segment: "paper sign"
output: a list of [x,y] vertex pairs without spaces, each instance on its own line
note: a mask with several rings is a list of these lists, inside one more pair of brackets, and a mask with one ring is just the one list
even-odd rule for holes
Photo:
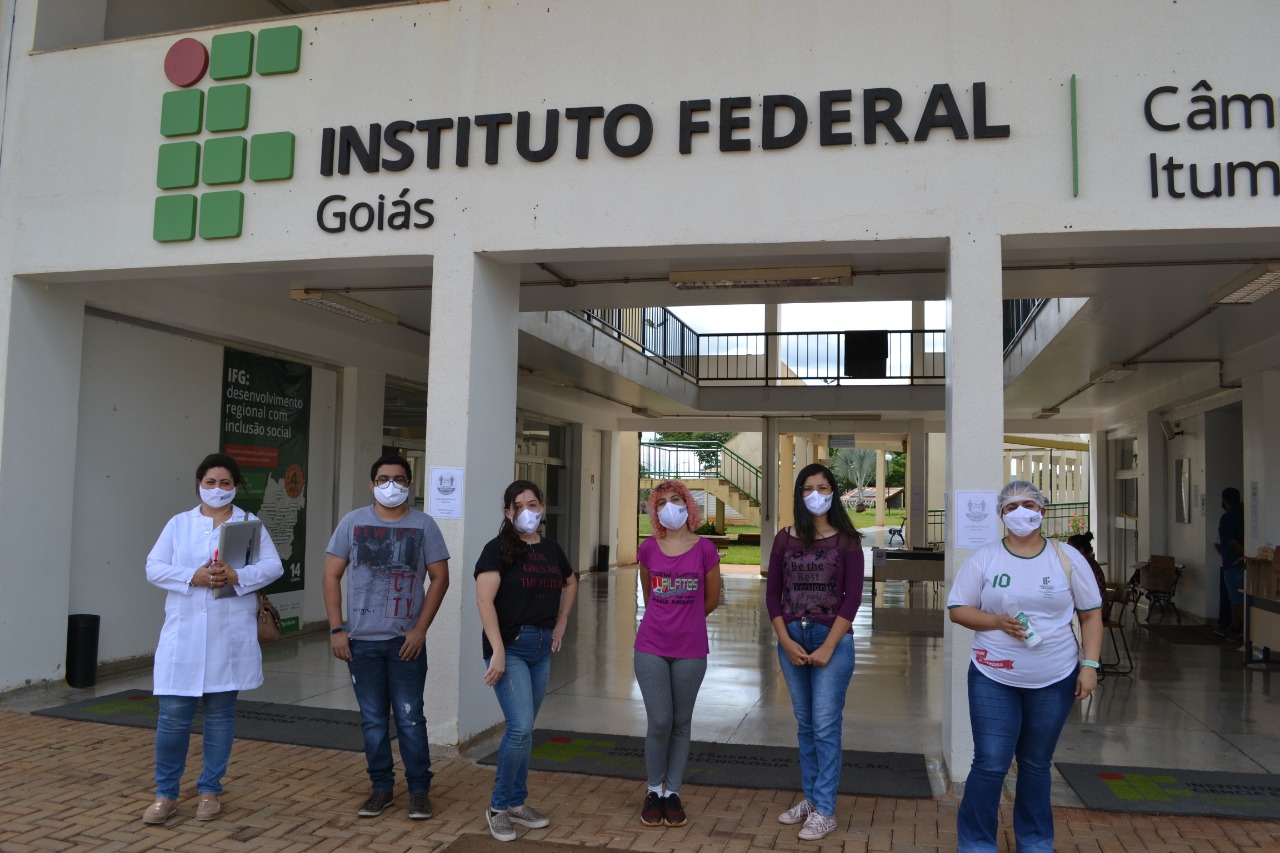
[[464,490],[464,467],[438,467],[432,466],[430,472],[427,487],[428,514],[435,519],[462,519],[462,513]]
[[951,515],[954,519],[953,528],[955,535],[954,545],[958,548],[972,549],[984,546],[999,539],[999,527],[997,507],[998,492],[992,491],[956,491]]

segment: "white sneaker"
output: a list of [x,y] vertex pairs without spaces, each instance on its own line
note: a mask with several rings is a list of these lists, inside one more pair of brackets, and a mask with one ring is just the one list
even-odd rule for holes
[[804,822],[809,816],[815,812],[815,806],[806,799],[796,804],[778,816],[778,821],[783,824],[792,825]]
[[837,825],[833,817],[824,815],[814,810],[809,816],[797,837],[803,840],[820,840],[836,829]]

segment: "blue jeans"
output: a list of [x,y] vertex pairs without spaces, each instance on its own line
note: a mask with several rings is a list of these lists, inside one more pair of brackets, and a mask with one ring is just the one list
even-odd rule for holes
[[527,796],[527,780],[532,750],[534,724],[546,690],[550,669],[552,630],[522,625],[516,640],[505,648],[505,672],[493,688],[505,718],[505,732],[500,745],[491,808],[501,810],[525,804]]
[[235,726],[235,708],[238,690],[206,694],[202,697],[158,695],[158,714],[155,745],[155,774],[157,797],[174,800],[179,797],[179,784],[185,768],[192,726],[198,699],[202,699],[203,721],[203,768],[197,783],[198,793],[222,793],[221,779],[225,774],[231,751]]
[[423,707],[423,698],[428,667],[425,649],[415,660],[403,661],[398,655],[405,639],[401,637],[387,640],[349,640],[352,659],[348,664],[354,690],[360,710],[368,772],[373,791],[392,792],[394,787],[393,759],[389,734],[389,716],[394,712],[400,753],[410,793],[427,793],[432,778],[427,730]]
[[968,673],[968,695],[975,754],[958,813],[958,853],[995,853],[1003,780],[1015,756],[1018,763],[1014,816],[1014,830],[1018,853],[1053,853],[1054,833],[1050,797],[1051,784],[1050,765],[1059,736],[1073,705],[1077,674],[1072,674],[1056,683],[1040,688],[1021,688],[1002,685],[983,674],[971,662]]
[[[792,665],[780,643],[778,649],[780,666],[790,694],[797,725],[802,790],[806,799],[822,814],[833,817],[843,764],[842,741],[843,712],[847,689],[856,665],[852,634],[846,633],[839,641],[826,667]],[[831,630],[830,626],[806,620],[787,622],[788,636],[808,652],[813,652],[825,642]]]

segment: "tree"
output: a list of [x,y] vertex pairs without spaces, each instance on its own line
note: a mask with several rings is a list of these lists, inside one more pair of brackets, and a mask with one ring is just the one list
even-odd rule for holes
[[[716,442],[720,444],[724,444],[738,434],[737,432],[704,432],[672,431],[658,433],[659,440],[665,442]],[[704,470],[714,470],[719,462],[719,449],[707,447],[695,451],[701,467]]]
[[886,473],[886,487],[894,487],[905,488],[906,462],[906,457],[905,453],[890,453]]
[[865,448],[853,448],[832,450],[831,461],[831,468],[841,486],[842,490],[851,489],[857,490],[860,501],[862,491],[866,486],[874,481],[876,469],[876,455],[877,451]]

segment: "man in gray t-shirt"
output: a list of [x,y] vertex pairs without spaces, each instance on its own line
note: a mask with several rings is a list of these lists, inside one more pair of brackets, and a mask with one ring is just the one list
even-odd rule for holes
[[[423,703],[427,665],[424,638],[449,586],[448,550],[433,518],[408,505],[412,474],[408,462],[399,456],[383,456],[371,468],[371,487],[375,503],[348,513],[339,524],[328,545],[322,585],[334,656],[347,662],[360,712],[372,792],[358,811],[360,817],[376,816],[393,803],[394,776],[388,721],[393,710],[410,800],[409,818],[417,820],[433,816],[428,793],[432,776]],[[347,621],[343,621],[341,580],[349,567]]]

